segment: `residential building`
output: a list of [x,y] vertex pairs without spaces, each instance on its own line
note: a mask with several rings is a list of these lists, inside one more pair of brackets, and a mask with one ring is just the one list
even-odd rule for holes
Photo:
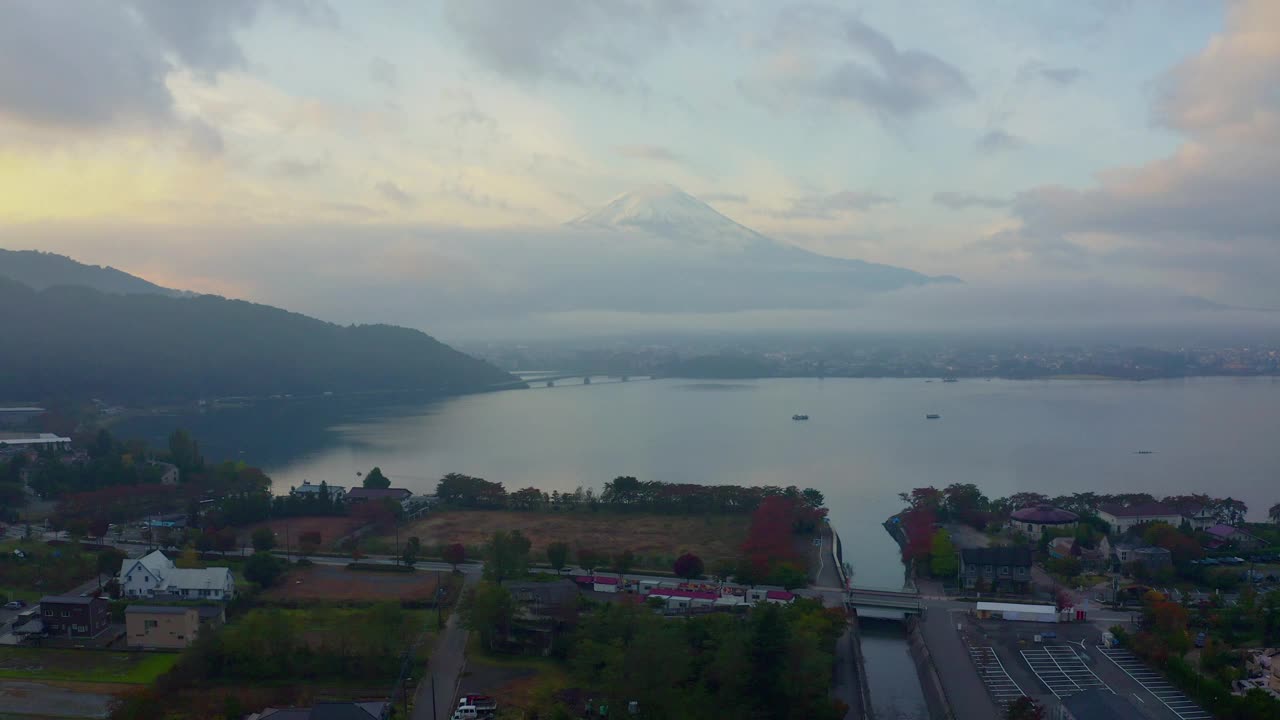
[[0,432],[0,453],[11,454],[24,449],[39,450],[49,449],[58,450],[69,450],[72,438],[59,436],[51,433]]
[[960,575],[965,588],[976,588],[981,581],[988,589],[1021,592],[1026,590],[1030,582],[1031,576],[1032,555],[1030,549],[1024,546],[1001,546],[982,548],[966,548],[961,551]]
[[511,593],[518,607],[509,626],[509,633],[505,641],[525,652],[545,655],[550,654],[558,639],[567,637],[576,624],[580,591],[574,582],[568,579],[560,579],[553,582],[522,582],[508,581],[503,584]]
[[753,604],[763,602],[767,602],[779,604],[787,604],[793,601],[795,596],[781,587],[760,585],[749,588],[746,593],[746,602]]
[[110,624],[109,602],[106,598],[79,596],[46,596],[40,601],[41,617],[45,633],[52,636],[94,637],[106,630]]
[[43,408],[37,407],[0,407],[0,427],[15,427],[24,424],[30,420],[42,415],[47,411]]
[[156,461],[150,461],[148,465],[161,468],[161,483],[164,485],[177,485],[180,481],[180,471],[178,467],[171,463]]
[[1149,502],[1124,506],[1116,504],[1104,504],[1098,508],[1098,517],[1108,524],[1113,534],[1123,533],[1135,526],[1155,522],[1163,522],[1177,527],[1181,525],[1184,517],[1177,509],[1170,505],[1158,502]]
[[1010,517],[1010,526],[1015,529],[1037,538],[1049,531],[1069,531],[1074,530],[1079,518],[1076,513],[1045,504],[1022,508],[1014,511]]
[[232,599],[235,595],[235,580],[227,567],[215,567],[200,569],[177,568],[169,558],[158,550],[141,558],[124,560],[118,579],[123,595],[130,598],[170,598],[188,600],[208,600],[223,601]]
[[1148,716],[1127,697],[1110,691],[1094,688],[1062,698],[1058,711],[1057,720],[1131,720]]
[[1112,546],[1113,552],[1118,563],[1124,565],[1132,560],[1132,554],[1135,549],[1145,546],[1139,541],[1134,539],[1122,538],[1116,541]]
[[1218,523],[1218,515],[1207,506],[1192,505],[1179,508],[1183,519],[1195,530],[1204,530]]
[[258,713],[249,714],[244,720],[387,720],[391,715],[392,704],[383,700],[372,702],[332,702],[318,703],[310,707],[292,708],[267,708]]
[[1168,549],[1152,546],[1143,546],[1132,549],[1130,557],[1131,562],[1140,562],[1148,571],[1155,571],[1172,566],[1171,553]]
[[356,504],[376,500],[390,499],[403,505],[412,496],[412,492],[403,488],[388,488],[384,489],[357,487],[346,492],[346,501],[350,504]]
[[1231,546],[1244,550],[1254,549],[1263,545],[1263,541],[1242,529],[1223,524],[1218,524],[1208,528],[1205,532],[1212,538],[1205,545],[1211,549],[1217,549],[1227,546]]
[[183,606],[154,606],[132,604],[125,609],[127,641],[130,647],[166,649],[178,649],[186,647],[196,639],[200,630],[200,613],[197,607]]
[[318,496],[323,491],[327,491],[331,498],[336,499],[344,497],[347,491],[345,486],[337,485],[328,485],[327,483],[313,484],[305,479],[302,484],[295,487],[291,487],[290,494],[298,496]]

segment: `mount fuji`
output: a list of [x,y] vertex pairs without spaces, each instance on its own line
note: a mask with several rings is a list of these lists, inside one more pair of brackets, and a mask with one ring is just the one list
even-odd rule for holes
[[617,197],[605,205],[571,220],[564,225],[572,230],[602,235],[604,239],[638,236],[673,253],[672,259],[692,263],[710,262],[720,269],[754,269],[755,274],[772,271],[781,277],[798,273],[818,273],[846,290],[884,291],[917,285],[960,282],[952,276],[931,277],[906,268],[822,255],[772,239],[727,217],[700,200],[672,185],[660,184],[640,188]]

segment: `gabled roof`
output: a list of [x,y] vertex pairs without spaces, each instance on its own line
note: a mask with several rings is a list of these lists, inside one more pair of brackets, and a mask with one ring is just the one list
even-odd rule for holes
[[153,574],[159,576],[163,575],[165,571],[174,567],[173,563],[161,550],[156,550],[140,558],[124,560],[122,564],[122,572],[127,572],[133,569],[134,564],[140,564]]
[[994,565],[1031,566],[1031,552],[1027,547],[1015,546],[997,546],[999,547],[975,548],[963,549],[961,553],[964,564],[983,565]]
[[348,491],[346,495],[348,499],[383,499],[385,498],[400,501],[411,496],[412,492],[404,488],[375,488],[353,487]]
[[1125,506],[1117,504],[1104,504],[1098,507],[1099,512],[1104,512],[1116,518],[1137,518],[1159,516],[1179,516],[1180,512],[1174,506],[1159,502],[1145,502]]
[[163,575],[162,581],[165,586],[191,590],[206,589],[224,589],[231,578],[229,569],[225,567],[212,567],[201,569],[194,569],[176,568],[166,571]]

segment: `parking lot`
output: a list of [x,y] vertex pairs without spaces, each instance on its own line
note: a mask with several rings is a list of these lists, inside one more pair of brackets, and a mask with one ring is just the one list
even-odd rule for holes
[[[1193,715],[1190,707],[1173,702],[1165,704],[1160,697],[1175,699],[1154,682],[1156,678],[1143,675],[1133,666],[1131,675],[1098,648],[1103,629],[1091,624],[1050,624],[997,620],[979,620],[970,616],[957,616],[963,627],[961,634],[970,650],[970,657],[987,687],[988,694],[998,702],[1009,702],[1014,688],[1048,706],[1056,706],[1057,700],[1088,688],[1102,688],[1131,699],[1151,718],[1159,720],[1208,720],[1208,714]],[[1146,679],[1149,690],[1138,678]]]
[[1156,672],[1127,650],[1116,648],[1098,648],[1098,652],[1113,663],[1130,678],[1139,684],[1181,720],[1211,720],[1212,715],[1201,708],[1184,694],[1173,686],[1160,674]]

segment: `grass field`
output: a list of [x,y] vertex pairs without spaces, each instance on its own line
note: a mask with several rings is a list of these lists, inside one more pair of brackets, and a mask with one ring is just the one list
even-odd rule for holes
[[750,520],[750,515],[687,516],[596,512],[565,513],[498,511],[445,511],[432,514],[400,530],[400,538],[416,536],[427,546],[459,542],[471,549],[485,544],[495,530],[520,530],[532,543],[531,554],[535,561],[544,561],[546,545],[558,541],[567,542],[572,549],[583,547],[611,554],[629,549],[637,556],[642,567],[669,570],[670,561],[684,552],[693,552],[709,564],[716,559],[737,557],[739,547],[745,539]]
[[179,656],[175,653],[135,653],[35,648],[0,648],[0,677],[13,679],[46,680],[123,684],[149,684],[171,667]]
[[276,519],[252,524],[237,529],[238,543],[243,546],[250,544],[252,533],[260,527],[266,527],[272,530],[276,535],[277,548],[283,550],[288,546],[297,552],[299,539],[306,532],[319,532],[321,539],[319,550],[326,551],[334,549],[338,541],[361,526],[365,521],[359,518],[347,516],[313,516]]
[[262,598],[269,601],[310,600],[335,601],[379,601],[424,600],[434,597],[436,586],[436,572],[423,570],[412,573],[357,572],[338,566],[316,564],[310,567],[292,569],[278,584],[263,593]]

